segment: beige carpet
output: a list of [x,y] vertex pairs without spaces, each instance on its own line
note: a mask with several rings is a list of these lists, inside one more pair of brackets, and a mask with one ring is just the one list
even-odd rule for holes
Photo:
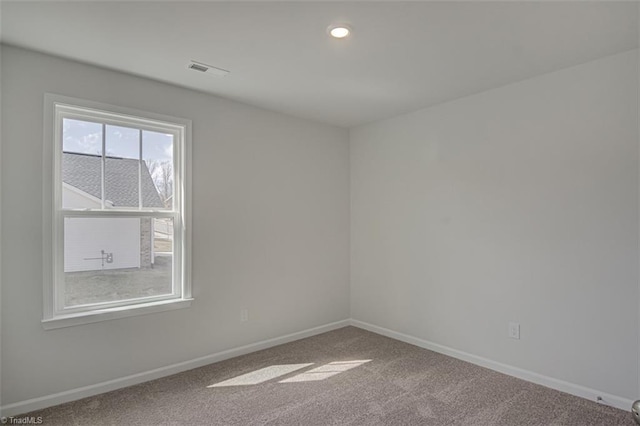
[[577,425],[634,425],[630,413],[562,393],[353,327],[347,327],[338,330],[214,364],[165,378],[27,414],[31,416],[43,416],[43,425],[364,425]]

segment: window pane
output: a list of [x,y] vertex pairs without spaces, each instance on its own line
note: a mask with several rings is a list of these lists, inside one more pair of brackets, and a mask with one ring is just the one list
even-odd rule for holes
[[137,218],[109,218],[103,217],[91,218],[64,218],[64,264],[65,286],[65,306],[70,307],[80,305],[140,298],[172,294],[173,260],[173,223],[171,219]]
[[105,147],[106,152],[105,167],[105,207],[121,207],[138,208],[139,204],[139,148],[140,144],[139,137],[140,130],[126,127],[107,125]]
[[80,120],[63,118],[63,151],[70,152],[94,155],[100,156],[102,153],[102,124],[93,122],[82,121]]
[[100,208],[102,192],[101,184],[102,124],[71,119],[63,119],[63,127],[62,181],[62,208]]
[[173,135],[149,131],[142,131],[143,143],[143,147],[142,151],[144,163],[142,170],[143,207],[169,208],[173,207],[174,180],[173,157]]

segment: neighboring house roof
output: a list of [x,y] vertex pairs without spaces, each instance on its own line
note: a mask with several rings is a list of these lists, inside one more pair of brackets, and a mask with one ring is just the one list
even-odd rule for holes
[[[112,202],[114,207],[138,207],[138,186],[139,160],[106,156],[105,161],[105,200]],[[101,156],[97,155],[63,152],[62,163],[62,181],[101,200]],[[142,161],[141,176],[143,207],[152,207],[163,208],[164,206],[157,189],[152,179],[145,161]]]

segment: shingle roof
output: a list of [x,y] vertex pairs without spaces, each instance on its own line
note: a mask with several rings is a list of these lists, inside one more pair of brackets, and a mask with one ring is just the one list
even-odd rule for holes
[[[114,207],[138,207],[138,160],[107,156],[105,160],[105,199],[113,203]],[[99,199],[101,198],[101,156],[97,155],[64,152],[62,159],[62,178],[64,182]],[[149,172],[146,162],[142,161],[141,175],[143,207],[155,207],[160,208],[164,206]]]

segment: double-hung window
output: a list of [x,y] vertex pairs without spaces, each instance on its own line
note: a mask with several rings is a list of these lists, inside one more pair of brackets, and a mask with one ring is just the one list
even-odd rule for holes
[[189,272],[189,216],[188,212],[189,178],[188,173],[190,121],[54,95],[46,95],[45,110],[45,240],[44,320],[44,328],[54,328],[188,306],[191,299]]

